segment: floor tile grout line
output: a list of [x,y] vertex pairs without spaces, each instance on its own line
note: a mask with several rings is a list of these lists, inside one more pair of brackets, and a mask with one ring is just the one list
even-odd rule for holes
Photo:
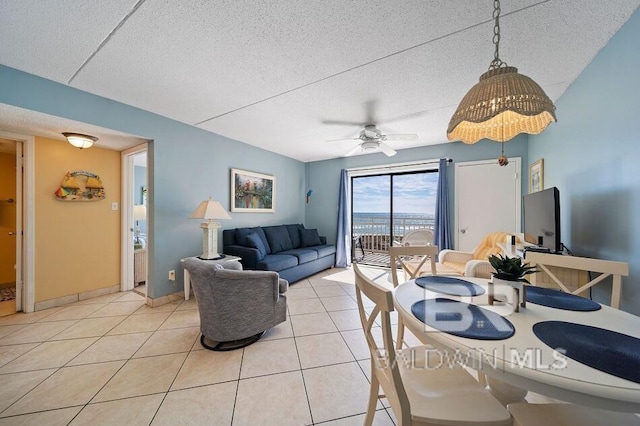
[[[297,340],[295,334],[293,338],[295,349],[296,347],[296,352],[298,360],[298,364],[300,367],[300,374],[303,384],[303,386],[307,403],[307,406],[309,413],[311,424],[314,424],[313,417],[313,413],[310,400],[306,382],[304,373],[302,367],[302,363],[300,358],[300,354]],[[292,327],[293,329],[293,324]]]

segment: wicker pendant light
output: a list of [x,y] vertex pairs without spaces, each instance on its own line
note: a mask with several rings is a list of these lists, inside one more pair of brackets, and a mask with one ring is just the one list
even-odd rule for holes
[[539,85],[530,78],[517,72],[517,68],[509,66],[499,58],[500,29],[499,25],[500,5],[499,0],[494,0],[494,12],[493,16],[495,21],[493,42],[495,46],[495,54],[488,71],[481,75],[479,82],[465,95],[449,123],[447,134],[449,140],[460,140],[465,143],[472,144],[484,138],[505,143],[520,133],[538,134],[545,130],[551,121],[556,121],[555,106]]

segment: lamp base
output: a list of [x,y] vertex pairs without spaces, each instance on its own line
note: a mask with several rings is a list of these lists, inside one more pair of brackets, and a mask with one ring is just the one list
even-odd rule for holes
[[208,258],[206,258],[202,256],[197,256],[198,259],[203,260],[218,260],[222,259],[226,257],[226,255],[222,254],[221,253],[218,257]]

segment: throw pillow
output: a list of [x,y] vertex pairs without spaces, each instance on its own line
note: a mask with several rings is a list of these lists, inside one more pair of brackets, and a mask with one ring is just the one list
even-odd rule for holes
[[266,250],[266,254],[271,254],[271,250],[268,243],[265,233],[261,227],[249,227],[247,228],[237,228],[235,232],[236,234],[236,240],[238,244],[246,246],[250,246],[249,245],[246,239],[246,236],[252,233],[256,233],[261,239]]
[[266,253],[266,248],[260,237],[257,233],[251,233],[245,237],[248,245],[250,247],[257,249],[259,253],[259,260],[261,260],[265,257]]
[[301,244],[302,247],[307,247],[321,245],[321,241],[317,229],[299,229]]
[[271,248],[272,253],[276,253],[292,249],[292,244],[287,229],[283,224],[278,226],[268,226],[263,228],[267,238],[268,243]]

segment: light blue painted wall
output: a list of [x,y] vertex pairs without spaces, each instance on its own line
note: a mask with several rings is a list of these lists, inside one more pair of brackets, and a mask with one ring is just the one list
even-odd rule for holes
[[[484,140],[472,145],[467,145],[460,142],[439,144],[425,147],[401,150],[394,157],[388,157],[380,153],[334,159],[309,163],[309,184],[313,191],[311,202],[307,204],[305,223],[307,227],[318,229],[321,235],[326,235],[329,241],[335,244],[337,228],[337,214],[339,179],[341,169],[375,166],[393,163],[399,163],[435,159],[448,157],[454,160],[448,167],[450,210],[450,219],[453,227],[454,221],[454,188],[455,184],[454,175],[455,162],[462,162],[495,159],[498,168],[497,159],[500,154],[500,143]],[[521,157],[522,164],[525,171],[522,175],[522,194],[528,192],[527,145],[527,135],[520,135],[505,145],[505,154],[509,157]]]
[[[149,245],[148,296],[154,299],[183,289],[183,284],[179,258],[201,254],[202,250],[202,232],[199,227],[199,221],[187,218],[200,202],[211,196],[219,200],[229,209],[230,199],[230,168],[238,168],[276,176],[277,182],[276,213],[231,213],[232,220],[222,221],[223,228],[303,222],[305,213],[303,197],[305,172],[303,163],[139,109],[0,65],[0,102],[19,107],[144,137],[150,139],[148,154],[148,211]],[[168,281],[168,272],[172,269],[178,272],[176,282]]]
[[[563,242],[577,255],[629,262],[631,275],[624,279],[621,308],[635,314],[640,314],[640,93],[640,11],[636,11],[632,17],[599,53],[556,103],[558,122],[551,125],[543,134],[530,137],[529,157],[532,161],[544,157],[545,187],[558,186],[561,196],[561,232]],[[593,293],[596,300],[608,301],[609,289],[597,288]]]

